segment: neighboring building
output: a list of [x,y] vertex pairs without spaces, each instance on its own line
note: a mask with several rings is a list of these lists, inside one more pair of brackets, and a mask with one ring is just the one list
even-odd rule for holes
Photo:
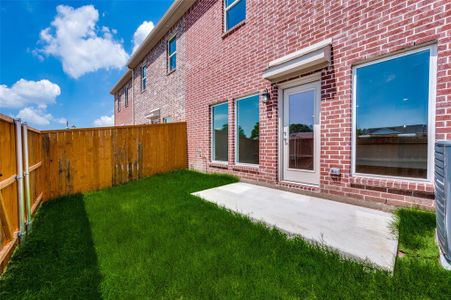
[[[130,74],[133,105],[131,114],[132,118],[125,118],[122,111],[115,110],[115,118],[129,121],[125,124],[137,124],[185,121],[185,107],[186,71],[187,67],[186,60],[185,23],[184,14],[195,1],[191,0],[185,1],[176,0],[141,45],[132,56],[128,63],[129,69],[126,74]],[[129,82],[121,78],[110,92],[118,99],[124,85]],[[124,123],[114,121],[117,126]]]
[[115,87],[110,93],[114,95],[114,125],[117,126],[134,124],[134,113],[133,104],[134,106],[132,87],[131,83],[132,75],[129,69],[118,82]]
[[188,152],[190,168],[208,172],[227,172],[253,182],[295,190],[313,192],[338,200],[396,205],[433,206],[434,142],[439,139],[451,139],[451,72],[451,2],[442,0],[418,1],[300,1],[279,0],[267,5],[265,1],[233,0],[206,0],[190,1],[176,0],[170,10],[173,16],[177,15],[183,41],[183,63],[177,59],[177,69],[184,67],[181,78],[176,83],[186,99],[186,120],[188,128]]

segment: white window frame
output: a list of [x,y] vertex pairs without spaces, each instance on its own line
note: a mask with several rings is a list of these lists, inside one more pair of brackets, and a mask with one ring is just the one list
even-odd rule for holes
[[[170,73],[176,70],[177,68],[177,64],[176,67],[173,69],[171,69],[170,62],[171,58],[177,54],[177,44],[176,35],[173,35],[172,37],[168,39],[167,45],[168,61],[167,60],[168,66],[168,73]],[[174,41],[173,40],[175,41],[175,44],[176,48],[175,50],[171,55],[170,50],[170,42]]]
[[258,98],[259,109],[258,110],[258,121],[260,125],[260,97],[259,93],[256,93],[235,99],[234,104],[234,136],[235,142],[234,153],[235,151],[234,159],[235,165],[240,166],[258,167],[260,164],[260,137],[259,140],[259,155],[258,153],[259,163],[257,164],[247,163],[243,163],[238,161],[239,152],[239,145],[238,124],[238,102],[242,100],[245,100],[249,98],[257,96]]
[[[147,65],[143,65],[141,68],[141,90],[142,92],[146,90],[147,86]],[[145,69],[145,73],[144,71]],[[145,81],[145,85],[144,83]]]
[[[423,182],[432,182],[434,174],[434,155],[435,133],[436,88],[437,76],[437,46],[435,44],[427,46],[421,47],[379,59],[353,67],[352,71],[353,75],[352,94],[352,142],[351,147],[352,151],[351,166],[351,176],[356,176],[386,179],[397,179],[406,181]],[[356,172],[356,105],[357,101],[356,97],[357,77],[357,69],[374,64],[383,62],[416,53],[425,50],[430,50],[429,71],[429,82],[428,105],[428,131],[427,178],[419,178],[395,176],[373,174],[359,173]]]
[[129,86],[125,87],[124,92],[124,107],[128,107],[129,102],[128,104],[128,102],[129,98],[128,100],[128,95],[129,87],[127,87]]
[[[227,153],[227,161],[223,161],[217,160],[214,159],[215,148],[214,135],[214,115],[213,108],[219,106],[227,104],[227,117],[228,131],[228,135],[230,134],[229,129],[230,131],[228,115],[229,115],[229,105],[228,101],[223,101],[225,102],[218,103],[210,106],[210,120],[211,118],[210,125],[210,132],[211,130],[210,137],[210,146],[211,144],[210,150],[211,148],[210,158],[211,162],[217,164],[228,164],[229,156],[228,150]],[[227,135],[227,146],[229,144],[228,137]]]
[[[224,0],[224,32],[227,32],[235,27],[242,22],[246,20],[246,12],[245,14],[245,18],[237,24],[234,26],[230,28],[227,28],[227,12],[241,1],[247,1],[245,0],[236,0],[227,6],[226,1],[227,0]],[[247,10],[247,5],[246,8]]]

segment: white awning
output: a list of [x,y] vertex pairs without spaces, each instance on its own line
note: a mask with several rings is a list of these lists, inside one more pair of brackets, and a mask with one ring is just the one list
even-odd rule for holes
[[153,110],[149,113],[144,116],[149,119],[158,118],[160,117],[160,109],[158,108]]
[[293,75],[299,75],[326,67],[330,62],[332,38],[330,38],[310,46],[277,59],[270,62],[267,69],[263,73],[263,78],[272,81],[283,79]]

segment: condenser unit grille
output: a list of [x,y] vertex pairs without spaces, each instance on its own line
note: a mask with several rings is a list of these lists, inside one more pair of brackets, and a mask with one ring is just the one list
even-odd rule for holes
[[449,240],[451,231],[451,225],[449,213],[449,208],[451,204],[450,194],[451,174],[451,141],[441,141],[436,143],[435,150],[435,171],[434,173],[436,210],[437,232],[437,239],[443,255],[449,260],[451,259],[450,245],[451,241]]

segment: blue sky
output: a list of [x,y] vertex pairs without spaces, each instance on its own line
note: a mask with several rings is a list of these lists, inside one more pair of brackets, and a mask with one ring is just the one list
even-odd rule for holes
[[107,125],[112,121],[113,109],[113,98],[109,93],[110,89],[126,70],[125,64],[133,50],[143,39],[170,6],[173,0],[124,1],[10,1],[0,0],[0,112],[15,117],[21,117],[37,128],[42,129],[64,128],[66,120],[77,127],[90,127],[96,125]]

